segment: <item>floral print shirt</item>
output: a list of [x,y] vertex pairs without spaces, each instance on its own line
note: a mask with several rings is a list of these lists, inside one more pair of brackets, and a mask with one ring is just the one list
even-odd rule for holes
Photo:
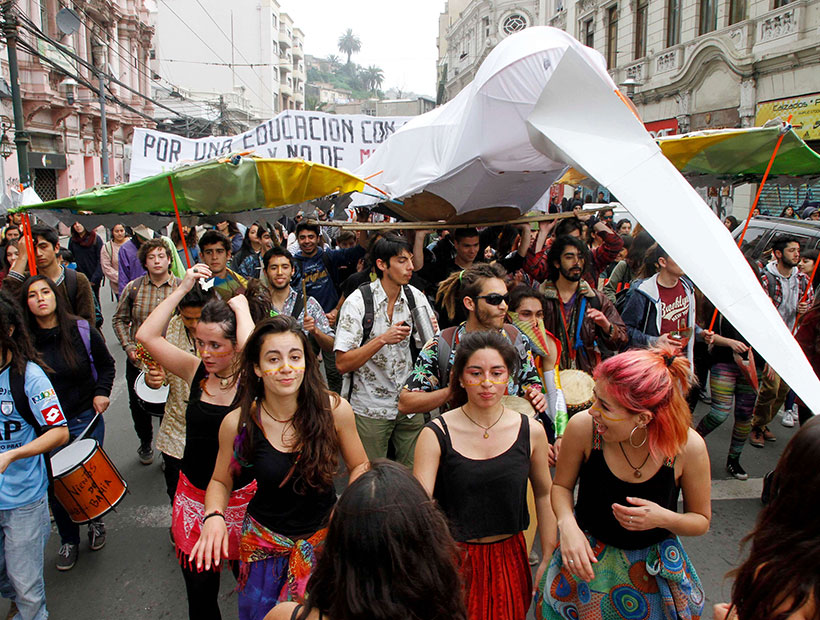
[[[409,337],[396,344],[384,346],[358,370],[345,375],[342,396],[348,398],[355,413],[363,417],[392,420],[398,416],[398,398],[400,389],[412,367]],[[345,352],[356,349],[363,345],[362,339],[363,335],[364,302],[360,291],[356,290],[344,302],[338,319],[335,343],[335,350]],[[374,319],[370,339],[380,336],[392,326],[403,321],[409,326],[413,326],[413,319],[403,288],[394,304],[392,320],[387,317],[388,298],[379,279],[370,284],[374,301]],[[417,307],[426,309],[434,325],[432,308],[423,293],[409,285]],[[413,329],[412,336],[420,348],[423,344],[418,337],[417,331]]]
[[[439,366],[439,338],[436,337],[427,342],[420,353],[416,362],[403,387],[410,391],[434,392],[441,387],[441,370]],[[520,368],[517,375],[511,375],[508,382],[507,395],[522,395],[532,385],[537,385],[543,392],[543,386],[534,361],[529,340],[521,333],[521,338],[525,346],[524,355],[519,350],[520,360]],[[445,372],[449,373],[453,366],[457,344],[466,332],[466,323],[461,323],[456,332],[449,356],[449,361]],[[509,340],[509,336],[506,330],[502,330],[502,334]]]

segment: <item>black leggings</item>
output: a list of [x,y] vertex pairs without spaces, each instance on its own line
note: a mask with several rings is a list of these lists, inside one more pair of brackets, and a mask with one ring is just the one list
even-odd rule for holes
[[[181,566],[186,588],[190,620],[221,620],[222,617],[219,608],[218,600],[220,579],[220,572],[210,571],[204,571],[198,572],[194,566],[189,567]],[[239,571],[239,561],[229,562],[234,577],[238,579]]]

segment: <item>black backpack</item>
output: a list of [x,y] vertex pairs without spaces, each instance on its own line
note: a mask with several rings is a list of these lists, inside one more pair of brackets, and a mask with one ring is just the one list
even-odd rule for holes
[[[369,340],[373,327],[375,315],[375,308],[373,294],[370,283],[366,283],[359,286],[357,290],[361,293],[364,305],[364,313],[362,321],[363,333],[359,346],[361,346]],[[408,302],[408,306],[411,312],[411,316],[416,307],[415,298],[410,285],[403,285],[402,289]],[[415,344],[414,339],[412,338],[415,327],[411,324],[411,329],[410,342],[412,363],[414,364],[420,350]],[[347,397],[349,401],[352,394],[353,384],[353,377],[351,372],[350,386]]]

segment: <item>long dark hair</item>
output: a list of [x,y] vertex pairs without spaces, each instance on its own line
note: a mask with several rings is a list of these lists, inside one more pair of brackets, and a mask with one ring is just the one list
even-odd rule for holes
[[403,465],[379,459],[346,489],[337,503],[329,525],[325,548],[307,585],[310,596],[297,619],[306,620],[314,608],[335,620],[467,620],[457,563],[457,549],[444,516],[419,483]]
[[509,376],[514,377],[518,372],[520,360],[515,348],[506,337],[499,332],[474,332],[466,334],[461,338],[458,344],[453,365],[453,375],[454,379],[452,385],[453,396],[450,402],[457,407],[467,402],[467,395],[459,380],[469,360],[474,353],[482,349],[494,349],[500,354],[507,368]]
[[304,351],[305,371],[297,397],[297,409],[293,418],[293,425],[298,441],[296,448],[299,454],[294,473],[298,483],[314,488],[322,488],[332,484],[338,468],[338,457],[339,445],[332,412],[332,408],[338,403],[339,397],[328,390],[320,371],[316,355],[296,320],[287,315],[278,315],[259,322],[245,344],[241,362],[240,383],[243,387],[240,403],[240,412],[235,449],[236,462],[247,467],[249,458],[253,451],[253,424],[260,428],[258,402],[265,397],[263,380],[255,374],[255,367],[260,364],[264,341],[269,335],[284,334],[293,334],[299,339]]
[[21,289],[20,298],[20,305],[23,310],[24,319],[31,334],[35,334],[39,327],[35,316],[31,311],[28,305],[28,296],[30,288],[33,284],[42,281],[48,285],[55,297],[55,313],[57,321],[59,349],[64,362],[69,368],[76,371],[81,368],[81,362],[76,350],[76,345],[72,337],[72,333],[76,328],[76,321],[85,319],[68,312],[68,304],[63,293],[56,286],[51,279],[43,275],[36,275],[28,278]]
[[470,267],[461,271],[455,271],[440,283],[436,296],[436,301],[446,310],[449,317],[454,319],[464,312],[463,305],[464,298],[469,297],[473,298],[480,294],[485,280],[492,279],[499,279],[503,281],[507,271],[499,263],[475,263]]
[[770,620],[785,620],[813,600],[815,607],[814,620],[820,618],[820,572],[816,569],[820,554],[820,534],[813,519],[806,515],[816,515],[820,509],[820,496],[817,491],[820,486],[820,419],[812,418],[794,435],[779,460],[773,476],[770,502],[759,514],[755,529],[744,538],[743,545],[751,543],[751,552],[745,562],[734,572],[735,580],[732,591],[732,604],[740,620],[763,618]]
[[18,303],[6,290],[0,290],[0,354],[11,353],[10,363],[20,375],[25,375],[26,364],[30,361],[39,365],[44,371],[49,372],[49,368],[34,347],[28,328],[24,321],[22,313]]

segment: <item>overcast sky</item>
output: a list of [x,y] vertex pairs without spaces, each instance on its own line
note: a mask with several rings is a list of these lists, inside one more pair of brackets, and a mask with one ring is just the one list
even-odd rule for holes
[[436,91],[436,77],[438,18],[444,6],[444,0],[425,0],[377,2],[369,0],[279,0],[282,11],[288,13],[305,35],[305,53],[322,58],[332,53],[344,58],[337,48],[338,38],[349,28],[361,39],[362,51],[352,57],[352,61],[364,66],[377,65],[383,69],[385,76],[383,90],[393,87],[423,95],[434,96]]

